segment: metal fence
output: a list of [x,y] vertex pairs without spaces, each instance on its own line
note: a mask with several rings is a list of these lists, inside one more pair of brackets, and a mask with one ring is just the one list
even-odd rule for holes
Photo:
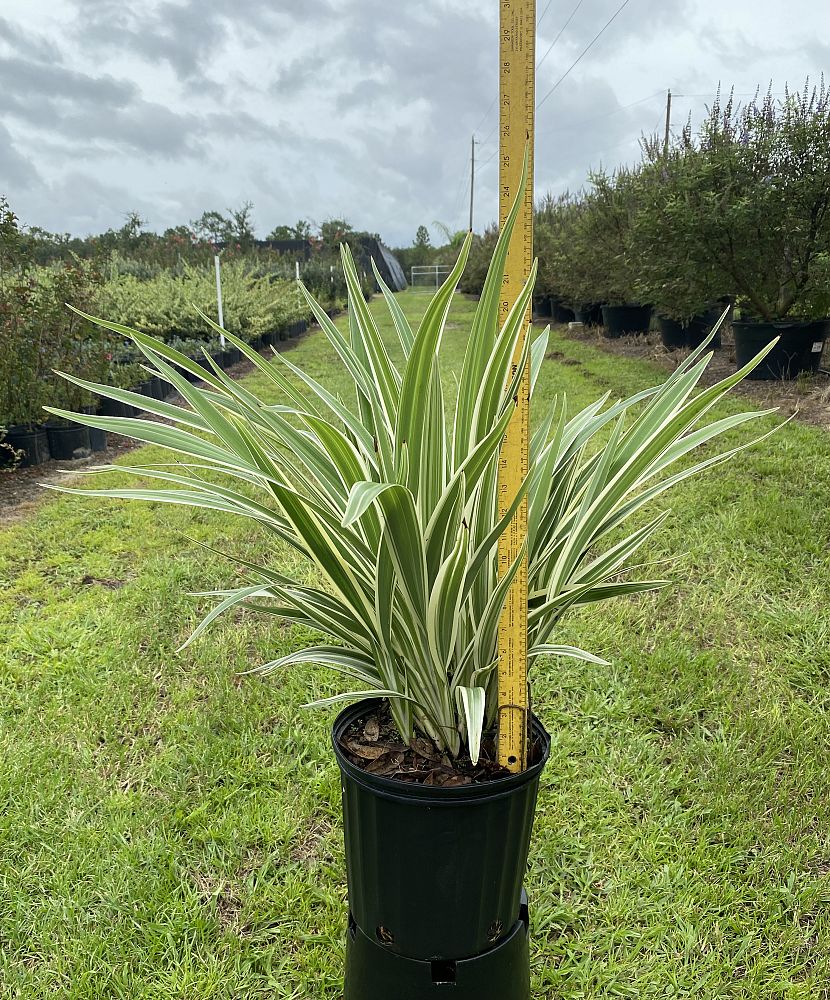
[[452,271],[452,266],[447,264],[412,266],[410,283],[413,290],[437,290]]

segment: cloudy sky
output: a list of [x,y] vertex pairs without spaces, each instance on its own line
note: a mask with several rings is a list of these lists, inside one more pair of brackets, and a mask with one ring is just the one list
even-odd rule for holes
[[[0,4],[0,187],[23,222],[81,235],[120,225],[127,211],[138,210],[154,230],[185,222],[212,208],[223,210],[251,200],[260,237],[276,224],[344,216],[359,228],[377,231],[392,245],[409,244],[418,225],[439,220],[453,229],[467,227],[470,136],[477,133],[476,229],[496,216],[497,0],[423,0],[407,4],[378,0],[4,0]],[[830,4],[814,0],[632,0],[541,106],[537,118],[537,193],[581,186],[589,167],[636,159],[640,133],[662,128],[667,87],[674,91],[674,125],[679,127],[690,112],[698,118],[720,81],[743,95],[772,81],[774,92],[830,71]],[[539,101],[569,69],[623,0],[538,0]]]

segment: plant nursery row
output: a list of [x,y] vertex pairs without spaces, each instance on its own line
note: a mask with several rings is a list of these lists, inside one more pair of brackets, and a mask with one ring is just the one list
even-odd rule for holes
[[[124,261],[112,257],[106,268],[79,258],[46,266],[31,265],[24,259],[14,257],[15,219],[6,211],[2,245],[4,256],[0,270],[0,325],[4,357],[0,373],[0,464],[5,469],[40,463],[48,458],[71,459],[105,447],[104,434],[46,419],[45,405],[81,412],[103,412],[100,397],[56,375],[62,371],[97,384],[106,383],[145,396],[161,397],[164,387],[159,378],[148,379],[146,359],[132,341],[87,319],[88,314],[159,337],[188,357],[204,360],[205,354],[224,369],[240,358],[238,350],[223,348],[219,336],[199,313],[214,319],[217,314],[215,275],[212,267],[184,265],[175,272],[161,270],[150,278],[137,278]],[[257,348],[294,336],[306,328],[310,313],[294,283],[256,272],[248,262],[239,259],[224,266],[222,277],[224,328]],[[341,303],[333,298],[326,304],[333,313]]]
[[[0,369],[0,468],[8,470],[53,458],[68,459],[105,447],[105,435],[45,418],[44,405],[81,412],[94,412],[102,406],[98,396],[56,375],[62,371],[94,383],[105,383],[143,395],[157,396],[164,390],[158,379],[148,379],[144,357],[132,341],[85,318],[92,315],[158,337],[187,357],[203,360],[206,353],[223,368],[239,361],[238,350],[223,349],[219,336],[202,315],[217,320],[216,274],[212,258],[194,262],[182,257],[173,264],[109,249],[104,257],[88,258],[72,253],[65,259],[38,264],[30,242],[8,205],[0,199],[0,329],[3,357]],[[221,264],[223,327],[251,345],[264,346],[297,334],[306,328],[310,313],[285,262],[255,254],[229,254]],[[345,301],[345,284],[328,266],[304,267],[303,278],[330,313],[341,309]]]
[[[778,345],[751,376],[757,378],[788,378],[819,370],[830,321],[830,93],[823,84],[777,99],[771,95],[740,105],[730,96],[716,101],[698,130],[688,125],[671,141],[643,138],[641,163],[635,167],[591,174],[585,190],[542,199],[535,213],[535,247],[539,262],[537,310],[560,322],[575,321],[602,326],[606,337],[643,333],[657,326],[667,347],[695,347],[727,308],[732,321],[737,366],[745,364],[763,346],[779,336]],[[497,235],[492,228],[476,241],[471,266],[462,288],[477,293]]]

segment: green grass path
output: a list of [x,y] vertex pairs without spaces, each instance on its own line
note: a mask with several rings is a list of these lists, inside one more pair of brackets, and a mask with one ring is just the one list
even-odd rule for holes
[[[192,538],[286,568],[294,559],[260,532],[208,512],[56,496],[0,535],[0,998],[193,998],[339,998],[346,896],[340,838],[338,773],[327,741],[331,714],[302,711],[300,702],[335,690],[333,678],[304,669],[265,680],[237,674],[309,638],[244,613],[220,623],[180,655],[175,652],[208,605],[186,594],[237,580],[234,564],[193,544]],[[769,441],[670,496],[674,515],[649,545],[650,558],[675,557],[668,572],[678,585],[660,594],[582,612],[567,621],[561,637],[612,660],[609,668],[564,661],[535,677],[535,708],[553,735],[552,758],[543,776],[530,870],[534,999],[657,998],[826,1000],[830,995],[830,615],[830,436],[793,422]],[[657,370],[555,337],[539,390],[544,399],[564,389],[575,408],[608,389],[625,394],[658,380]],[[345,382],[319,330],[293,349],[291,357],[334,388]],[[445,349],[460,363],[471,303],[457,300]],[[427,297],[407,292],[399,298],[412,317],[423,311]],[[149,448],[124,460],[136,463],[160,452]],[[267,393],[263,380],[251,376],[248,385]]]

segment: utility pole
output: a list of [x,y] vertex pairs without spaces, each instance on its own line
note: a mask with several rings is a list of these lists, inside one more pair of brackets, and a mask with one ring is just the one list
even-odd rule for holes
[[670,133],[672,96],[670,88],[667,92],[666,118],[665,125],[664,148],[664,157],[668,157]]
[[473,133],[471,144],[471,170],[470,193],[470,205],[469,226],[469,230],[473,231],[474,194],[475,172],[475,149],[476,141]]

